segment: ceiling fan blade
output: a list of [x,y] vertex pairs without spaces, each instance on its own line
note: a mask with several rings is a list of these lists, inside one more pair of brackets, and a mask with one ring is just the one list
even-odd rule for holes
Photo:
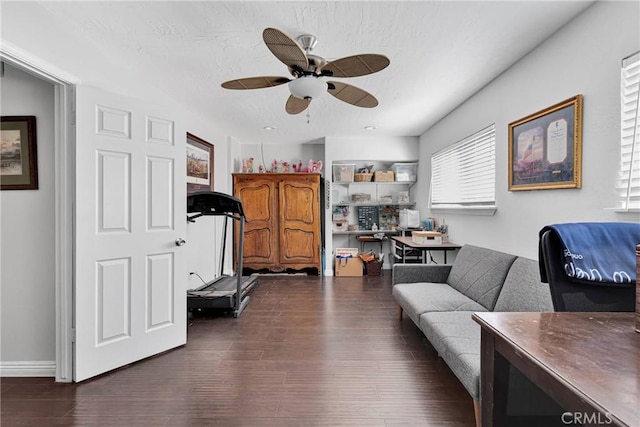
[[233,80],[222,83],[221,86],[226,89],[244,90],[251,89],[257,89],[271,87],[280,85],[290,82],[289,78],[277,76],[261,76],[259,77],[254,77],[238,79]]
[[301,99],[290,95],[286,103],[285,108],[286,112],[291,115],[298,114],[302,112],[307,109],[312,99]]
[[330,62],[323,67],[323,70],[329,70],[333,72],[333,77],[356,77],[371,74],[379,71],[385,68],[390,64],[390,60],[386,56],[377,54],[361,54],[338,59]]
[[328,83],[328,93],[341,100],[352,105],[365,108],[372,108],[378,106],[378,101],[374,96],[363,90],[354,86],[340,82],[332,81]]
[[291,69],[298,66],[306,70],[310,64],[305,53],[295,40],[279,30],[272,28],[266,28],[263,32],[263,40],[271,52],[284,64]]

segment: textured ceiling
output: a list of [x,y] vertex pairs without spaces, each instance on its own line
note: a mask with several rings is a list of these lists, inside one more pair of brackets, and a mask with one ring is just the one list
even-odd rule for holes
[[[223,126],[231,136],[243,143],[274,142],[309,142],[325,136],[351,136],[374,135],[415,136],[420,134],[563,26],[592,3],[577,1],[472,1],[427,1],[253,2],[235,1],[57,2],[1,1],[1,35],[4,40],[77,77],[85,84],[102,85],[126,93],[145,91],[163,100],[170,100]],[[292,116],[283,110],[289,93],[287,85],[255,90],[237,91],[222,89],[220,83],[237,78],[259,76],[289,76],[286,67],[274,57],[262,41],[262,30],[267,27],[278,28],[294,38],[304,32],[316,35],[319,42],[313,53],[330,60],[362,53],[378,53],[388,56],[392,64],[387,68],[372,75],[339,80],[359,87],[376,96],[380,105],[374,109],[358,108],[327,95],[311,102],[309,124],[304,113]],[[278,129],[267,133],[263,126],[274,126]],[[373,132],[363,130],[368,125],[377,127]],[[33,35],[46,34],[45,39]]]

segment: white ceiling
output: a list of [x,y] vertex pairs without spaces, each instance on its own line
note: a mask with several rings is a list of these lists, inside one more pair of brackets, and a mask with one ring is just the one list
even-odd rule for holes
[[[247,1],[41,2],[2,2],[2,39],[77,77],[85,84],[101,85],[127,93],[143,89],[198,112],[226,129],[231,136],[243,143],[280,143],[309,142],[325,136],[418,136],[593,3],[589,1],[342,1],[337,2]],[[287,85],[257,90],[235,91],[222,89],[219,83],[236,78],[269,75],[289,76],[286,67],[270,53],[262,40],[262,30],[267,27],[278,28],[294,38],[303,33],[315,34],[319,41],[314,53],[330,60],[361,53],[385,54],[392,61],[389,67],[372,75],[340,80],[370,92],[379,100],[379,106],[372,109],[357,108],[328,95],[312,101],[309,124],[304,113],[293,116],[286,114],[284,106],[289,93]],[[278,127],[269,133],[263,129],[266,125]],[[376,126],[376,131],[364,131],[366,125]]]

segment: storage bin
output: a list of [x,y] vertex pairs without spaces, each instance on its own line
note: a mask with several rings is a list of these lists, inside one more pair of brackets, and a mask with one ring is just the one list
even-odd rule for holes
[[433,231],[412,231],[412,242],[419,244],[425,244],[432,243],[439,244],[443,243],[443,238],[442,233]]
[[355,193],[351,195],[352,202],[355,203],[364,203],[371,202],[371,196],[370,194],[360,193]]
[[364,263],[365,265],[366,274],[369,276],[380,276],[382,275],[382,271],[383,261],[378,259],[373,259],[375,260],[368,261]]
[[410,203],[409,191],[401,191],[399,193],[398,191],[397,202],[401,204],[406,204]]
[[355,164],[334,164],[332,168],[333,176],[333,182],[354,182]]
[[354,177],[355,182],[369,182],[372,180],[373,174],[371,173],[356,173],[355,172]]
[[419,211],[415,210],[403,209],[399,213],[399,226],[402,228],[416,228],[420,226]]
[[417,163],[394,163],[392,166],[393,171],[395,174],[395,180],[398,182],[413,182],[417,180]]
[[374,177],[374,181],[379,182],[393,182],[395,178],[394,177],[394,171],[376,171]]

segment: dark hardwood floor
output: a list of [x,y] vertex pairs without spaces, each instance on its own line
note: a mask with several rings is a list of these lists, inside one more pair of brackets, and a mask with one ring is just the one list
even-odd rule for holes
[[325,278],[298,276],[263,276],[246,309],[238,319],[220,314],[193,318],[189,321],[188,342],[185,346],[79,384],[57,384],[50,378],[2,378],[1,383],[1,427],[22,426],[405,426],[474,426],[473,400],[409,319],[398,321],[396,306],[391,296],[390,272],[384,276],[357,278]]

